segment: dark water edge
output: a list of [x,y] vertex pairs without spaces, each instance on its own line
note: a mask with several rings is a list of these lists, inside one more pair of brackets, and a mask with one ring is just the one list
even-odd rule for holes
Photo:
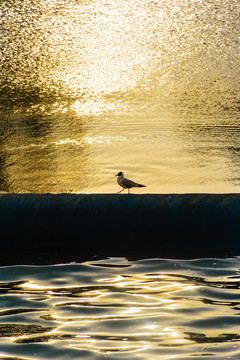
[[130,194],[126,195],[104,194],[1,194],[0,201],[1,253],[0,258],[1,264],[45,264],[61,262],[80,261],[92,258],[99,258],[111,256],[126,257],[131,259],[152,258],[150,257],[171,258],[222,257],[240,255],[240,194],[148,194],[140,195]]

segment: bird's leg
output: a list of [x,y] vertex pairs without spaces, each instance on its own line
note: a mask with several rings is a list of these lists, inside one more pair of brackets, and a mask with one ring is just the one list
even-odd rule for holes
[[118,192],[118,194],[125,190],[124,188]]
[[128,187],[128,194],[130,194],[130,191]]

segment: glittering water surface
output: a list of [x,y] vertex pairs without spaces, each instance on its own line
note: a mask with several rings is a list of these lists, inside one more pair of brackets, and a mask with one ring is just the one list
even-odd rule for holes
[[239,0],[178,0],[134,1],[116,0],[79,1],[73,0],[2,0],[0,6],[0,18],[2,35],[0,42],[0,190],[14,192],[117,192],[118,188],[114,176],[121,169],[128,177],[147,185],[147,189],[136,191],[159,192],[239,192],[240,178],[239,148],[240,58],[239,54],[240,8]]
[[44,266],[16,266],[0,267],[0,359],[7,359],[123,359],[225,359],[240,359],[240,353],[240,262],[240,258],[185,260],[174,260],[152,259],[129,261],[124,258],[111,258],[81,263],[75,263]]

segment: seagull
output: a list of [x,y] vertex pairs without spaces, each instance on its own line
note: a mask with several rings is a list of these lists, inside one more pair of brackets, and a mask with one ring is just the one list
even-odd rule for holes
[[129,189],[133,187],[145,187],[147,186],[136,183],[133,181],[129,179],[125,178],[123,172],[119,172],[116,176],[118,176],[117,181],[120,186],[124,188],[117,193],[119,193],[123,191],[124,189],[128,189],[128,193],[130,193],[130,191]]

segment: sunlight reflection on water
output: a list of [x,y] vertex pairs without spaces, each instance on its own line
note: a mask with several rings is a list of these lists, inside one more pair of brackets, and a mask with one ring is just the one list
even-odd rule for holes
[[2,36],[0,43],[1,86],[0,91],[1,116],[0,127],[0,190],[14,192],[118,192],[114,176],[120,169],[136,181],[146,183],[148,192],[238,192],[240,183],[239,162],[239,39],[240,9],[238,0],[225,0],[220,6],[218,1],[178,1],[172,0],[131,2],[115,0],[109,3],[104,0],[77,2],[73,0],[48,1],[17,0],[11,3],[3,0],[0,5]]
[[81,263],[44,266],[12,266],[0,268],[1,288],[1,306],[0,345],[2,358],[16,356],[20,359],[32,359],[36,356],[42,359],[55,357],[77,359],[81,358],[92,359],[158,359],[180,359],[209,357],[219,359],[236,359],[240,356],[239,349],[239,279],[240,273],[239,258],[225,259],[177,260],[150,259],[135,261],[128,261],[122,257]]

